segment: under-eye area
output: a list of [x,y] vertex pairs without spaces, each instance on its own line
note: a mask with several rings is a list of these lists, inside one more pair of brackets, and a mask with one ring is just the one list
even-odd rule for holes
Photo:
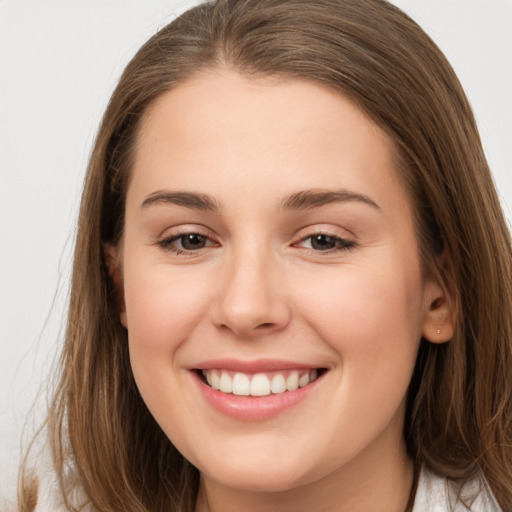
[[237,372],[220,369],[196,370],[202,381],[213,389],[224,393],[242,396],[249,396],[258,397],[284,393],[297,390],[310,384],[320,378],[328,370],[325,368],[310,368],[312,369],[289,370],[254,373]]

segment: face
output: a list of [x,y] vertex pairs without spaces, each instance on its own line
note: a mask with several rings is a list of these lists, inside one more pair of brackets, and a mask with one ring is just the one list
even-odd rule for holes
[[422,334],[428,329],[432,303],[440,289],[422,276],[409,198],[395,169],[393,147],[389,138],[345,97],[307,81],[248,80],[232,71],[220,70],[199,75],[160,97],[143,118],[126,201],[125,231],[117,251],[119,265],[115,271],[123,302],[121,320],[128,332],[131,363],[138,387],[151,413],[178,449],[201,471],[203,479],[238,489],[282,491],[338,475],[352,474],[372,468],[380,472],[390,458],[404,456],[403,427],[404,401]]

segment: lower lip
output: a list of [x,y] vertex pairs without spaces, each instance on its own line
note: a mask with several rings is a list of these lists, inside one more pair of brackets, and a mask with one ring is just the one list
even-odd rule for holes
[[281,393],[260,397],[240,396],[232,394],[228,394],[214,389],[204,383],[196,372],[191,372],[199,386],[201,392],[208,403],[215,409],[225,415],[239,420],[250,421],[259,421],[269,419],[277,416],[305,400],[323,378],[323,374],[313,382],[305,386],[294,391],[288,391]]

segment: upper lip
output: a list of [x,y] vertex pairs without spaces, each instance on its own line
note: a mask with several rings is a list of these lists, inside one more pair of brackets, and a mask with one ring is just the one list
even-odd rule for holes
[[286,370],[294,370],[307,369],[322,368],[322,366],[309,363],[302,363],[294,361],[273,359],[241,360],[228,358],[224,359],[213,359],[200,362],[189,369],[198,370],[223,369],[229,371],[248,373],[253,373]]

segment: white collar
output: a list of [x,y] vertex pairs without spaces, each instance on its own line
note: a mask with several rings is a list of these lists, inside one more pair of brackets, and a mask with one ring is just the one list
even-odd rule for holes
[[464,485],[460,492],[460,497],[468,503],[469,509],[458,499],[459,489],[456,483],[446,478],[437,475],[423,467],[420,474],[414,503],[413,512],[469,512],[502,512],[487,483],[483,477],[476,478]]

